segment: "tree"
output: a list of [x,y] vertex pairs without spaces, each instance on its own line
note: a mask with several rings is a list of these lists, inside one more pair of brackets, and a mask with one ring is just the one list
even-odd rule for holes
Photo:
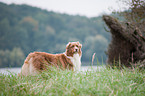
[[22,50],[20,49],[22,48],[13,48],[13,50],[12,51],[6,50],[0,50],[0,67],[19,67],[23,64],[25,55],[24,54]]
[[127,67],[136,66],[136,62],[140,62],[138,66],[141,68],[145,68],[145,36],[142,34],[145,33],[144,24],[145,26],[145,1],[143,0],[130,0],[132,1],[128,3],[124,1],[124,3],[130,4],[129,10],[120,13],[120,15],[124,16],[126,20],[122,23],[121,23],[116,19],[110,16],[103,16],[103,19],[109,28],[112,35],[112,40],[109,46],[108,51],[108,64],[112,66],[119,66],[121,63],[121,66],[125,65]]
[[9,57],[10,61],[9,62],[9,66],[14,67],[19,67],[23,64],[25,56],[22,50],[20,49],[22,48],[13,48],[13,49],[10,53]]
[[[104,55],[104,52],[108,44],[106,44],[106,39],[107,41],[111,40],[108,37],[110,36],[108,32],[107,34],[104,29],[103,22],[100,17],[88,18],[84,16],[73,16],[65,14],[61,14],[49,11],[44,10],[37,8],[25,5],[21,5],[9,4],[11,5],[4,4],[0,2],[0,50],[4,52],[4,54],[6,50],[8,50],[6,55],[11,53],[11,60],[12,60],[11,66],[15,66],[14,62],[20,62],[14,60],[15,54],[14,56],[15,52],[12,50],[16,48],[21,48],[21,50],[25,55],[26,57],[30,52],[37,51],[41,51],[51,53],[57,53],[64,52],[67,43],[73,41],[80,41],[83,46],[83,55],[87,55],[82,57],[82,61],[89,62],[91,61],[92,54],[95,52],[100,61],[102,60],[101,56],[104,56],[104,60],[107,58]],[[92,42],[93,45],[90,44],[85,41],[89,39],[89,42]],[[9,67],[10,63],[7,63]],[[19,66],[20,63],[16,63]],[[94,41],[89,38],[91,37]],[[101,37],[104,39],[99,38],[97,37]],[[0,63],[3,64],[7,64],[5,63]],[[0,58],[2,61],[3,59]],[[11,62],[11,61],[7,59],[10,62]],[[103,42],[100,41],[102,40]]]
[[105,52],[107,49],[108,42],[106,38],[101,35],[97,35],[95,36],[91,36],[86,38],[85,41],[84,45],[82,46],[86,46],[82,49],[86,51],[83,52],[84,56],[83,56],[86,61],[91,61],[92,56],[95,52],[96,53],[96,57],[98,58],[95,58],[94,64],[97,64],[97,60],[100,62],[102,62],[100,61],[106,62],[104,58],[106,58]]

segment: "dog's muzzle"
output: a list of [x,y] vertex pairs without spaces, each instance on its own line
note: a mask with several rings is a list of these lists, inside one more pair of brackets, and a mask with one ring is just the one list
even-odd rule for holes
[[74,49],[74,52],[78,52],[79,50],[76,46]]

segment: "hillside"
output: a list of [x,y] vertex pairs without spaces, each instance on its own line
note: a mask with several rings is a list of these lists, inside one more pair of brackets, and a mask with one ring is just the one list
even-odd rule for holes
[[81,16],[73,16],[65,14],[61,14],[49,11],[44,10],[26,5],[17,5],[13,4],[9,5],[2,3],[0,3],[0,67],[7,67],[9,66],[14,67],[21,66],[23,62],[25,57],[31,52],[36,51],[43,51],[51,53],[61,53],[65,51],[65,47],[68,42],[71,41],[81,41],[79,42],[83,44],[82,52],[83,50],[82,62],[90,62],[91,64],[91,60],[93,53],[96,53],[96,56],[100,62],[105,61],[106,61],[106,57],[105,52],[107,48],[108,44],[110,40],[110,36],[104,29],[105,25],[102,20],[101,17],[89,18]]

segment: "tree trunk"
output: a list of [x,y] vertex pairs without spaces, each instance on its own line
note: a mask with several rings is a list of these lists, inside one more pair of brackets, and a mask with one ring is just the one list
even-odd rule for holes
[[134,28],[131,24],[127,23],[122,24],[116,19],[110,16],[105,15],[104,14],[103,19],[109,28],[112,35],[112,40],[110,44],[109,45],[107,54],[108,56],[108,61],[107,61],[109,65],[114,66],[112,65],[119,66],[123,66],[130,67],[137,64],[137,62],[140,62],[140,65],[137,66],[141,67],[144,67],[145,69],[145,39],[142,35],[140,31],[137,27]]

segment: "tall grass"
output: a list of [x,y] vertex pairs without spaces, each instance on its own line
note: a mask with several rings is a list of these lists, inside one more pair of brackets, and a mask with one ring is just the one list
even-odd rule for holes
[[119,69],[114,69],[102,68],[101,70],[97,70],[82,72],[73,72],[68,70],[62,71],[64,70],[59,70],[55,68],[51,68],[53,69],[51,70],[46,71],[41,74],[35,76],[19,77],[18,78],[16,74],[5,75],[0,73],[0,92],[1,96],[51,96],[79,96],[109,96],[115,96],[113,95],[120,96],[144,96],[145,92],[145,71],[139,72],[139,70],[135,69],[132,71],[128,69],[118,70]]

